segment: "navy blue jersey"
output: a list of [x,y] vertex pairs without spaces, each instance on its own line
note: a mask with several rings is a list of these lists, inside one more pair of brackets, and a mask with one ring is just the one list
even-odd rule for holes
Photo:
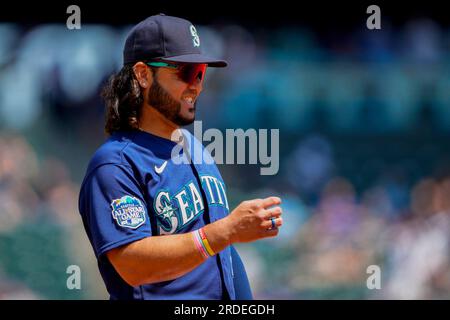
[[[200,142],[187,131],[182,130],[190,152],[185,152],[174,142],[143,131],[136,130],[115,133],[98,149],[89,163],[79,196],[79,209],[84,226],[97,258],[99,269],[110,295],[111,299],[211,299],[236,298],[233,283],[232,258],[229,246],[217,255],[209,258],[192,271],[174,280],[134,287],[127,284],[115,270],[105,253],[112,249],[146,237],[191,232],[226,216],[229,212],[225,184],[215,164]],[[201,164],[189,163],[188,156],[200,152],[207,156]]]

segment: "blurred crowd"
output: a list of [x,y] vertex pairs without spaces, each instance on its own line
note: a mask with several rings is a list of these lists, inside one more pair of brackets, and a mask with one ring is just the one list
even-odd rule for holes
[[[316,35],[312,29],[293,27],[245,29],[241,26],[219,23],[198,28],[204,46],[211,55],[224,57],[231,63],[227,69],[210,69],[198,107],[198,116],[205,128],[280,128],[280,172],[275,176],[259,176],[259,168],[249,165],[219,165],[227,186],[231,207],[243,200],[275,194],[282,197],[285,223],[278,238],[237,245],[246,266],[256,298],[287,299],[450,299],[450,146],[447,141],[450,135],[450,31],[428,20],[412,20],[401,28],[391,28],[387,22],[377,33],[357,28],[349,34]],[[107,298],[90,245],[82,227],[77,208],[78,192],[89,158],[105,138],[103,131],[104,112],[99,90],[109,75],[120,68],[123,39],[131,26],[86,25],[80,30],[67,30],[64,25],[21,26],[0,23],[0,299],[72,299]],[[67,290],[68,265],[79,265],[82,271],[82,290]],[[368,266],[380,266],[381,290],[367,288]]]
[[82,290],[67,290],[66,281],[69,276],[66,269],[71,265],[77,265],[87,270],[95,270],[96,265],[90,253],[91,249],[86,241],[84,231],[78,217],[77,201],[79,185],[74,182],[67,166],[55,157],[37,154],[31,145],[19,134],[8,133],[0,135],[0,299],[74,299],[99,297],[104,291],[98,289],[98,280],[96,275],[89,272],[83,273]]

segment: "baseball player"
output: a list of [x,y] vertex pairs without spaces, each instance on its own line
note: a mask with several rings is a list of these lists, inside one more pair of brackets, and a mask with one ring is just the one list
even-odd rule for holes
[[[111,77],[103,92],[107,110],[105,130],[109,136],[92,157],[80,190],[79,209],[86,232],[95,252],[99,269],[111,299],[253,299],[243,263],[232,244],[276,236],[282,223],[279,197],[244,201],[230,212],[224,181],[213,161],[190,161],[195,149],[205,150],[201,143],[182,127],[191,123],[195,120],[196,101],[201,91],[207,67],[226,67],[226,61],[209,58],[201,53],[201,42],[195,27],[188,20],[159,14],[148,18],[136,25],[128,34],[123,51],[124,66],[117,74]],[[175,153],[177,146],[183,146]]]

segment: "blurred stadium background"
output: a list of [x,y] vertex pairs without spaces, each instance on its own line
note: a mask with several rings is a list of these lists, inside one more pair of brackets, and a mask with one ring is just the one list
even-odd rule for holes
[[[220,165],[221,171],[229,190],[229,200],[232,207],[245,199],[275,194],[282,196],[285,224],[278,238],[237,246],[244,260],[256,298],[269,299],[450,299],[450,30],[449,25],[425,16],[407,16],[398,24],[383,16],[382,30],[370,31],[365,28],[366,13],[362,9],[360,20],[340,30],[308,23],[278,23],[274,26],[212,16],[197,27],[204,47],[212,54],[226,58],[231,65],[223,70],[208,70],[205,88],[198,105],[198,118],[205,128],[280,128],[280,172],[275,176],[259,176],[259,166]],[[82,5],[82,29],[70,31],[65,26],[65,6],[62,10],[62,22],[26,23],[19,20],[0,22],[0,299],[104,299],[108,297],[98,271],[93,253],[82,226],[77,207],[78,192],[89,158],[103,140],[103,105],[98,92],[109,75],[120,68],[123,41],[132,24],[163,10],[148,10],[127,21],[83,24]],[[381,266],[382,290],[368,290],[366,268],[373,264]],[[68,265],[80,265],[82,274],[82,290],[67,290]],[[182,12],[168,10],[166,14],[183,16]],[[196,24],[195,16],[183,15]]]

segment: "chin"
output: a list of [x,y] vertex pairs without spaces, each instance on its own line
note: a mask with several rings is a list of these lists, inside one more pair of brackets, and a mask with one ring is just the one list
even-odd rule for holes
[[187,119],[186,120],[187,125],[189,125],[191,124],[195,121],[195,117]]
[[176,123],[180,126],[187,126],[191,124],[195,121],[195,116],[191,117],[180,117]]
[[185,116],[183,116],[183,119],[186,121],[188,121],[192,123],[195,119],[195,112],[192,112]]

